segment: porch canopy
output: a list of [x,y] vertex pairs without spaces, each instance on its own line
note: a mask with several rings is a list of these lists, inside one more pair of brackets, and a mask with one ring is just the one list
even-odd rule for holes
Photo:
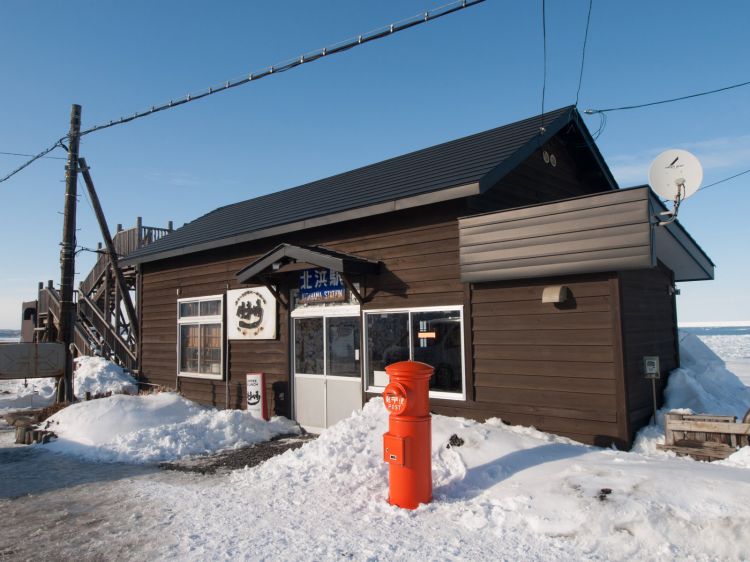
[[314,267],[326,268],[339,274],[347,288],[354,294],[358,301],[362,302],[362,297],[352,283],[351,276],[358,276],[370,274],[378,274],[381,266],[380,262],[336,251],[320,246],[301,246],[284,243],[278,246],[243,269],[235,274],[239,284],[259,283],[271,289],[278,301],[278,296],[271,286],[270,279],[275,276]]

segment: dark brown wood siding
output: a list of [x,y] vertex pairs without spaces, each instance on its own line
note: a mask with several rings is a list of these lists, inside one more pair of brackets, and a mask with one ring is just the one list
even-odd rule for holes
[[[142,373],[149,382],[175,388],[177,384],[177,299],[222,294],[228,289],[238,288],[235,273],[282,241],[294,244],[323,245],[329,248],[381,261],[384,265],[379,276],[359,279],[368,300],[363,309],[372,309],[463,304],[465,288],[458,278],[458,244],[457,217],[465,213],[465,206],[460,202],[451,202],[311,230],[291,236],[234,246],[221,250],[143,265],[141,309],[142,341]],[[271,411],[290,416],[289,317],[286,307],[279,306],[279,333],[276,340],[229,341],[229,407],[238,408],[245,405],[245,372],[266,372]],[[179,388],[186,397],[207,404],[223,407],[226,401],[225,382],[197,378],[179,377]],[[288,296],[288,289],[296,283],[296,274],[290,274],[283,292]]]
[[661,406],[663,390],[667,383],[668,373],[679,366],[675,300],[672,288],[672,274],[668,269],[660,267],[655,269],[619,273],[621,299],[625,381],[627,398],[629,441],[633,439],[637,431],[648,423],[653,411],[653,405],[651,381],[645,379],[643,373],[643,356],[659,356],[662,379],[658,380],[657,393],[658,406]]
[[[591,165],[581,166],[557,141],[539,150],[484,196],[429,205],[229,246],[142,265],[141,318],[141,366],[147,381],[173,388],[177,385],[177,298],[224,294],[226,290],[238,288],[234,274],[281,243],[317,245],[383,262],[381,275],[357,279],[367,300],[364,310],[410,307],[464,305],[467,401],[433,400],[435,412],[481,418],[501,416],[515,423],[531,424],[586,441],[615,424],[613,411],[603,412],[613,404],[611,342],[600,333],[611,329],[606,291],[593,294],[585,283],[574,292],[580,301],[578,310],[548,315],[525,307],[541,297],[541,286],[516,286],[524,297],[513,297],[516,293],[461,283],[459,275],[458,217],[491,210],[585,194],[608,188],[605,182],[592,180]],[[275,341],[233,341],[229,343],[229,407],[245,407],[245,372],[266,371],[271,410],[290,416],[289,312],[279,307],[279,335]],[[221,407],[225,406],[225,382],[180,377],[181,391],[190,399]],[[518,355],[517,334],[537,335],[537,320],[547,318],[546,335],[522,346],[529,355]],[[596,414],[577,415],[590,410],[579,392],[596,397]],[[543,162],[542,149],[555,150],[557,167]],[[576,361],[581,346],[592,353],[589,361]],[[561,406],[552,397],[558,392],[565,392],[566,403]],[[295,274],[289,274],[284,293],[296,282]],[[565,315],[576,313],[579,327]],[[557,364],[556,374],[549,374],[548,364]],[[476,344],[472,355],[472,333]]]
[[[562,134],[544,145],[513,170],[496,185],[483,194],[469,199],[472,210],[480,213],[529,205],[604,191],[608,189],[608,184],[596,170],[592,162],[584,162],[584,158],[576,157],[573,152],[580,152],[580,148],[572,150],[561,141]],[[555,156],[555,167],[544,159],[544,152]],[[570,140],[575,143],[584,144],[583,138],[577,137]]]
[[468,282],[500,281],[507,279],[535,278],[652,267],[651,225],[649,221],[649,193],[647,187],[622,191],[614,191],[556,202],[462,218],[459,222],[461,270],[461,280]]
[[[539,429],[565,435],[584,442],[600,445],[625,444],[617,402],[623,398],[617,391],[621,364],[615,324],[618,303],[612,302],[611,274],[594,275],[527,281],[510,281],[472,285],[471,321],[473,328],[473,356],[475,383],[474,417],[499,417],[512,424],[533,425]],[[541,303],[544,286],[566,284],[572,296],[563,304]]]

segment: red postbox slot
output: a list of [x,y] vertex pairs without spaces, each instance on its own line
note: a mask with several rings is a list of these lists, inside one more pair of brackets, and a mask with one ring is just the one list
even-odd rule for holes
[[406,450],[405,438],[388,433],[383,434],[383,441],[384,445],[383,449],[384,455],[384,461],[393,464],[400,466],[405,466],[405,448]]

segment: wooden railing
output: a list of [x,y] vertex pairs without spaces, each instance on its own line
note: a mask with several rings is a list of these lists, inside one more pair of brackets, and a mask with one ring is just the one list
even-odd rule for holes
[[[148,245],[162,238],[171,232],[171,230],[161,228],[142,226],[137,226],[133,228],[118,231],[113,238],[113,244],[118,257],[124,257],[136,250],[140,248]],[[85,279],[81,282],[80,287],[83,293],[90,295],[92,290],[98,285],[108,266],[108,258],[106,253],[99,254],[95,265]]]
[[138,249],[153,243],[162,238],[171,232],[169,229],[142,226],[133,228],[117,232],[113,238],[115,250],[119,256],[126,256]]
[[[136,370],[138,366],[136,351],[137,343],[132,335],[125,339],[107,319],[106,313],[99,308],[95,301],[99,297],[93,293],[100,285],[110,265],[108,255],[104,251],[98,255],[93,268],[79,286],[79,291],[74,291],[74,303],[76,303],[77,316],[74,325],[73,343],[81,354],[101,354],[109,358],[115,357],[126,368]],[[120,225],[112,240],[117,257],[125,257],[138,249],[153,243],[172,232],[170,221],[169,228],[159,228],[143,226],[139,217],[136,226],[122,231]],[[61,306],[59,294],[50,281],[46,288],[40,284],[38,294],[38,310],[40,315],[47,315],[47,324],[59,323]]]
[[95,303],[85,295],[80,295],[78,306],[79,315],[83,316],[93,327],[100,336],[100,343],[109,348],[114,354],[118,358],[123,362],[125,367],[129,369],[137,369],[137,358],[135,353],[130,344],[120,336],[106,319]]

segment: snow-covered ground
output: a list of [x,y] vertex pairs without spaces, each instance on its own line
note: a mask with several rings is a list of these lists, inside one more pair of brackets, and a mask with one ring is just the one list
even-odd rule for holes
[[[107,461],[118,447],[94,435],[107,407],[125,420],[126,404],[138,404],[122,434],[143,436],[128,442],[134,464],[85,462],[74,446],[62,455],[49,446],[14,447],[8,435],[0,435],[0,506],[6,528],[0,537],[0,553],[16,558],[97,559],[103,558],[205,560],[742,560],[750,560],[750,447],[737,453],[731,464],[698,462],[654,450],[655,436],[644,432],[639,453],[593,448],[528,428],[506,426],[496,419],[483,423],[441,416],[433,416],[433,458],[434,502],[409,512],[387,504],[387,466],[382,461],[382,434],[387,429],[387,415],[379,398],[296,451],[290,451],[256,467],[207,477],[160,471],[142,462],[162,457],[140,458],[137,450],[154,446],[161,439],[182,440],[180,431],[167,430],[196,417],[194,406],[166,393],[160,406],[135,397],[119,396],[81,404],[78,415],[59,419],[60,442],[89,439]],[[682,342],[683,367],[671,377],[666,405],[710,410],[714,413],[735,413],[750,406],[750,392],[695,335],[687,335]],[[146,407],[153,407],[155,434],[136,427]],[[205,443],[226,438],[226,428],[201,436]],[[465,440],[461,447],[446,447],[453,433]],[[222,412],[203,409],[206,426]]]
[[[83,356],[75,359],[74,384],[74,395],[80,399],[84,399],[87,391],[93,396],[109,393],[120,394],[136,394],[138,389],[135,379],[120,367],[105,359],[98,357]],[[47,406],[54,402],[55,394],[55,378],[41,378],[37,379],[0,381],[0,416],[4,412],[43,407]]]

